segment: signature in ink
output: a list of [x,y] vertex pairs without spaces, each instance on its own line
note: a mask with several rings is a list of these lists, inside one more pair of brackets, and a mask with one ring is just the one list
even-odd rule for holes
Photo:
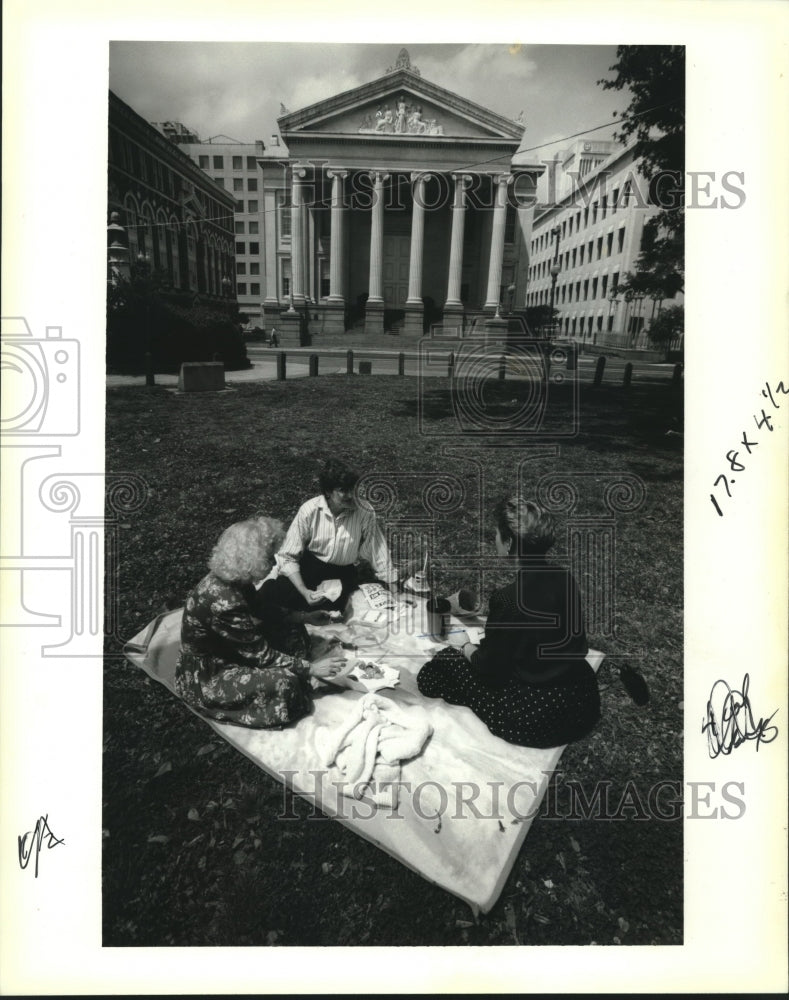
[[57,838],[49,827],[48,813],[38,819],[33,831],[29,831],[23,835],[18,837],[18,861],[21,869],[26,869],[35,851],[35,877],[38,878],[39,860],[39,855],[45,845],[48,850],[64,843],[64,839]]
[[[731,689],[726,681],[718,679],[713,686],[707,705],[706,720],[702,723],[701,732],[707,734],[709,755],[713,759],[721,754],[727,755],[746,741],[755,740],[757,752],[761,743],[769,744],[778,736],[778,727],[770,724],[775,712],[766,718],[761,718],[755,722],[748,694],[750,682],[749,674],[745,673],[741,691]],[[722,702],[718,708],[716,701],[722,698]]]

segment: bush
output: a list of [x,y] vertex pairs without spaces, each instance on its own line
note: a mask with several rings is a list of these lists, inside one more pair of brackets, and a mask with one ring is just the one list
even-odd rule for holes
[[184,361],[222,361],[227,370],[237,370],[251,367],[238,318],[237,303],[219,304],[191,303],[177,293],[168,293],[158,288],[148,276],[136,277],[120,286],[112,286],[108,294],[107,325],[107,369],[126,374],[142,374],[146,368],[146,352],[151,351],[154,370],[161,373],[177,373]]

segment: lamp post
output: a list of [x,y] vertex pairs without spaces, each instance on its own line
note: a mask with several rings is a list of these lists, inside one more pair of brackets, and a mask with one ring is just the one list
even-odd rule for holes
[[151,306],[150,297],[151,293],[150,272],[150,260],[146,253],[139,252],[136,259],[138,268],[145,276],[145,281],[143,295],[144,299],[147,348],[144,355],[145,359],[146,386],[155,386],[155,379],[152,348],[153,340],[151,325]]
[[129,254],[126,230],[119,222],[119,216],[118,212],[112,212],[107,230],[108,270],[108,281],[115,286],[122,280],[128,280],[130,275]]
[[507,290],[508,298],[508,313],[511,314],[513,305],[516,288],[515,284],[513,283],[508,286]]
[[559,245],[561,233],[561,227],[557,225],[550,230],[551,238],[555,240],[555,246],[554,255],[549,268],[552,283],[550,304],[551,312],[551,339],[553,339],[555,331],[555,296],[557,279],[561,269],[559,258]]
[[221,280],[221,286],[223,293],[224,297],[229,298],[231,294],[232,283],[230,279],[225,275]]

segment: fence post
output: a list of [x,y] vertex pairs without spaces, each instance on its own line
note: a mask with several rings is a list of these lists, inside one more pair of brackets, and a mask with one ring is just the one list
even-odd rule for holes
[[277,352],[277,380],[286,380],[286,352]]
[[676,385],[680,383],[682,376],[682,365],[678,363],[674,367],[672,375],[672,384]]
[[506,376],[506,357],[503,353],[500,357],[499,364],[498,376],[499,380],[504,380]]
[[597,387],[601,384],[606,363],[606,357],[602,355],[598,358],[594,378],[594,386]]
[[403,351],[398,354],[398,376],[405,376],[405,355]]
[[318,355],[313,353],[309,357],[309,376],[318,376]]
[[354,374],[354,357],[353,350],[348,349],[346,355],[347,361],[346,370],[347,374]]
[[454,351],[450,351],[448,358],[448,377],[451,381],[454,377],[455,361],[455,355]]
[[577,345],[573,343],[567,345],[567,353],[566,370],[575,370],[577,366]]
[[631,383],[632,376],[633,370],[633,364],[629,362],[625,365],[623,376],[623,387],[629,387]]

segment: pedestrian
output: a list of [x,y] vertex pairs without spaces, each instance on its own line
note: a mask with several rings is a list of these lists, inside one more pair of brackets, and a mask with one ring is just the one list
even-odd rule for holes
[[269,347],[278,347],[278,342],[279,344],[276,328],[272,327],[270,339],[269,343]]

